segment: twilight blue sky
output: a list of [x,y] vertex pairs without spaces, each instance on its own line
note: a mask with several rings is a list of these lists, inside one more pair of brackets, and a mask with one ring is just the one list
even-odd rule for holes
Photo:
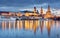
[[24,9],[32,9],[35,5],[38,9],[39,8],[42,6],[43,8],[47,8],[48,4],[49,6],[50,4],[51,8],[55,8],[60,9],[60,0],[0,0],[0,11],[18,11]]

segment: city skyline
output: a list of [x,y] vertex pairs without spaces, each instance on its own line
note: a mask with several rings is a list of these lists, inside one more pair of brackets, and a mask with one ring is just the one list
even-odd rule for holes
[[35,6],[38,8],[42,7],[41,6],[46,9],[48,5],[52,6],[50,7],[56,9],[60,9],[59,5],[60,7],[60,0],[0,0],[0,10],[7,11],[5,10],[10,11],[17,11],[22,9],[26,9],[33,8]]
[[60,38],[60,0],[0,0],[0,38]]
[[0,0],[0,11],[8,11],[17,12],[27,10],[33,11],[34,5],[36,7],[39,12],[40,12],[41,6],[43,9],[44,13],[46,13],[48,5],[50,5],[52,15],[53,14],[58,15],[59,14],[60,15],[59,11],[60,13],[60,6],[59,8],[60,4],[60,0],[16,0],[18,1],[14,0]]

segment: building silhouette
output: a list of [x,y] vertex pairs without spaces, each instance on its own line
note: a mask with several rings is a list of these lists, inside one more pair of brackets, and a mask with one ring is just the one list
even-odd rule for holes
[[34,13],[36,13],[37,9],[36,11],[36,7],[34,7]]
[[43,11],[42,6],[40,11],[41,15],[43,15]]

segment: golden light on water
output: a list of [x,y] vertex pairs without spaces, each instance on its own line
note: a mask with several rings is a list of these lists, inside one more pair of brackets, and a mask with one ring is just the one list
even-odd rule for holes
[[[57,21],[49,20],[45,21],[39,20],[20,20],[16,21],[2,21],[1,25],[2,23],[2,29],[3,31],[7,30],[11,31],[13,29],[14,32],[18,31],[16,30],[21,31],[22,29],[26,31],[30,31],[34,33],[35,35],[38,31],[39,32],[42,34],[46,32],[47,32],[48,36],[50,36],[53,29],[54,28],[56,28],[56,31],[59,27],[59,22]],[[54,27],[54,25],[55,25],[55,26]]]
[[5,25],[4,20],[2,23],[2,28],[4,31]]
[[[40,28],[41,29],[41,33],[43,30],[46,27],[47,30],[48,30],[48,34],[50,31],[52,26],[53,26],[54,23],[54,21],[52,20],[51,21],[46,21],[44,22],[44,21],[39,21],[39,20],[22,20],[22,21],[13,21],[13,22],[12,21],[8,21],[8,22],[5,21],[2,21],[2,28],[4,30],[8,28],[10,30],[13,28],[15,30],[17,29],[19,30],[22,29],[22,28],[26,30],[33,30],[34,31],[34,33],[36,32],[37,28]],[[9,23],[7,24],[7,23]],[[45,24],[44,24],[45,23]],[[45,25],[45,26],[44,26]]]

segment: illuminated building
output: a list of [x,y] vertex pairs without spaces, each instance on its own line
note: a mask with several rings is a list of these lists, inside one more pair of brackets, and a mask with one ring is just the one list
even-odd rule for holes
[[48,9],[45,15],[45,18],[50,18],[54,16],[51,14],[50,6],[48,4]]
[[15,14],[18,16],[22,16],[23,15],[19,12]]
[[16,12],[9,12],[9,16],[15,16],[16,14]]
[[0,11],[0,15],[6,16],[9,15],[9,12],[4,11]]
[[34,15],[36,12],[36,7],[34,7]]
[[34,12],[32,11],[26,11],[28,10],[24,11],[25,15],[26,16],[30,16],[34,14]]
[[38,13],[38,9],[37,11],[35,6],[34,8],[34,11],[27,11],[29,10],[24,11],[26,17],[27,16],[35,16],[36,15],[37,17]]
[[38,13],[39,12],[34,13],[34,11],[30,11],[26,10],[27,11],[22,11],[25,13],[22,13],[22,17],[23,15],[26,16],[32,16],[36,15],[37,17]]
[[40,11],[41,15],[43,15],[43,11],[42,6]]

